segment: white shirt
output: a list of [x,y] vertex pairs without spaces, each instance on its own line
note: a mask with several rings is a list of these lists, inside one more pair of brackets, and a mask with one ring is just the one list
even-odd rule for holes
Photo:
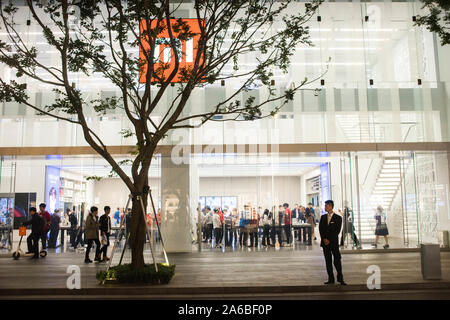
[[221,219],[220,221],[220,217],[216,212],[213,217],[213,228],[221,228],[222,226]]
[[328,218],[327,223],[329,225],[331,220],[334,213],[335,212],[331,212],[331,214],[329,213],[327,213],[327,220]]

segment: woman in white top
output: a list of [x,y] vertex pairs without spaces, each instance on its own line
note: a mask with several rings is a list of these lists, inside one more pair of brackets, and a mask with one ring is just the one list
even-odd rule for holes
[[384,236],[385,241],[385,245],[382,247],[385,249],[389,248],[388,239],[388,231],[386,221],[386,215],[381,205],[379,205],[376,210],[375,218],[376,220],[376,224],[375,235],[376,235],[374,244],[373,245],[376,249],[379,236]]
[[213,220],[213,225],[214,231],[216,248],[221,246],[222,238],[222,223],[220,219],[219,212],[220,211],[216,208],[214,211]]

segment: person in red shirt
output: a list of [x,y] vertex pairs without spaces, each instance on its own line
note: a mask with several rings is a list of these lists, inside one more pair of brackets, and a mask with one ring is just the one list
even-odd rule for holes
[[[159,227],[160,228],[156,227],[156,233],[155,231],[156,236],[155,238],[156,241],[160,241],[161,239],[160,231],[161,225],[161,209],[158,209],[157,214],[156,213],[157,220]],[[155,224],[156,226],[156,221]]]
[[220,208],[218,214],[220,218],[220,220],[223,226],[224,220],[224,216],[222,211],[221,210]]
[[289,205],[288,203],[284,203],[283,206],[285,209],[285,222],[284,229],[286,237],[287,245],[287,246],[291,246],[291,236],[292,218],[292,213],[290,209],[289,210]]
[[39,210],[39,215],[43,217],[46,222],[46,223],[42,232],[41,241],[42,239],[42,249],[46,249],[46,244],[48,236],[47,235],[50,228],[50,223],[51,219],[50,215],[46,209],[46,205],[45,203],[41,203],[39,206],[40,212]]

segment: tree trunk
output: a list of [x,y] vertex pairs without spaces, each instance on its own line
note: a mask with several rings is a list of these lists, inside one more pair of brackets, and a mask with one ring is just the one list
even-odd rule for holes
[[[132,211],[130,231],[130,245],[132,252],[132,268],[135,269],[144,268],[144,248],[146,237],[146,221],[143,214],[140,200],[135,196],[133,196],[132,205]],[[147,204],[148,192],[141,191],[141,193],[144,209],[146,208]],[[142,186],[139,190],[143,190]]]

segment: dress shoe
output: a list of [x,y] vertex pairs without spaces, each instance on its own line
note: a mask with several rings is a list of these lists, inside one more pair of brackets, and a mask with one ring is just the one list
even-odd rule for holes
[[105,257],[104,256],[103,261],[108,261],[111,259],[109,257]]
[[387,244],[383,246],[384,249],[388,249],[389,247],[389,245]]
[[326,285],[334,284],[335,283],[333,279],[333,281],[329,280],[329,281],[323,283]]
[[338,282],[341,284],[342,285],[347,285],[343,280]]
[[89,259],[85,259],[85,263],[92,263],[93,261]]

